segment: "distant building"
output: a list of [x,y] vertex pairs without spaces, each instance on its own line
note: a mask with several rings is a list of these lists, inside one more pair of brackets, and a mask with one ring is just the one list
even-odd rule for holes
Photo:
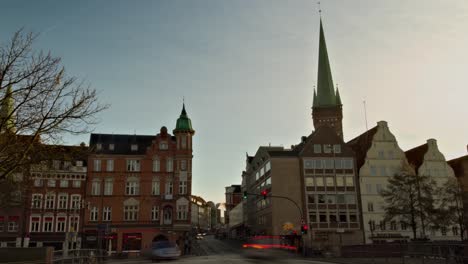
[[229,236],[232,238],[240,238],[245,236],[245,232],[243,216],[243,203],[238,203],[234,208],[229,211],[229,225],[228,223]]
[[[454,171],[450,165],[447,162],[443,154],[439,151],[436,139],[428,139],[426,144],[421,145],[405,152],[408,162],[415,168],[418,175],[429,176],[436,184],[436,188],[442,187],[451,179],[455,179]],[[420,233],[420,236],[425,236],[432,240],[460,240],[460,230],[458,226],[443,226],[439,228],[429,225],[425,226],[425,234],[422,234],[422,228],[419,229]],[[435,195],[436,199],[437,195]]]
[[449,161],[448,162],[453,169],[456,176],[457,177],[463,192],[463,202],[465,226],[465,240],[468,236],[468,155],[466,155]]
[[229,212],[238,204],[242,201],[241,185],[232,185],[230,186],[225,187],[225,205],[226,209],[225,218],[225,223],[229,225]]
[[208,204],[202,197],[193,195],[190,198],[191,215],[191,219],[192,229],[199,231],[205,231],[210,230],[211,226],[211,208]]
[[166,127],[162,127],[157,135],[133,135],[91,134],[90,145],[92,152],[88,158],[88,179],[86,196],[87,206],[84,216],[84,243],[87,248],[104,248],[119,252],[126,251],[138,251],[151,245],[152,241],[169,239],[174,241],[179,238],[184,238],[191,229],[190,204],[192,176],[192,151],[194,131],[184,106],[180,116],[177,120],[173,135],[169,134]]

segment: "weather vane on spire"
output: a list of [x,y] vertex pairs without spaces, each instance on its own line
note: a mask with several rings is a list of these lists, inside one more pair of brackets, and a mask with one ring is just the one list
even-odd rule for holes
[[320,2],[319,0],[317,3],[318,4],[318,8],[319,10],[318,11],[321,18],[321,11],[322,13]]

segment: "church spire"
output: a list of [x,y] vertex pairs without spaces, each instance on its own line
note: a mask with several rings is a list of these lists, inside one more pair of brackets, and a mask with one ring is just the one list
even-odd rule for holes
[[13,113],[14,103],[12,95],[12,87],[10,84],[7,89],[5,96],[1,102],[0,111],[0,117],[2,125],[2,129],[1,127],[2,133],[3,131],[14,132],[15,130],[15,125]]
[[328,55],[324,33],[322,22],[322,20],[320,17],[320,25],[319,54],[318,69],[317,92],[317,101],[315,107],[320,107],[335,106],[337,105],[332,76]]

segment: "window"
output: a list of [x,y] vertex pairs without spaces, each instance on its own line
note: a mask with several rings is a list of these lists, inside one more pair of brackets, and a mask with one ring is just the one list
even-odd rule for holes
[[155,157],[154,159],[153,157],[153,172],[159,172],[160,170],[160,162],[159,158]]
[[101,181],[98,179],[94,179],[92,182],[91,191],[91,195],[100,195],[101,185]]
[[446,227],[442,227],[440,228],[442,236],[446,236],[447,234],[447,228]]
[[333,149],[334,153],[341,153],[341,145],[339,144],[335,144],[334,146],[333,144]]
[[68,188],[69,186],[69,181],[67,180],[60,180],[60,187],[63,188]]
[[165,189],[165,194],[173,194],[173,181],[171,179],[167,179]]
[[106,180],[105,178],[104,187],[104,195],[112,195],[113,193],[113,179],[111,178],[107,178]]
[[343,163],[345,162],[342,162],[342,159],[335,159],[335,169],[342,169],[343,167]]
[[154,221],[159,220],[159,206],[153,206],[152,209],[151,219]]
[[182,135],[181,138],[181,143],[182,149],[186,149],[187,145],[187,137],[184,135]]
[[138,215],[139,207],[138,205],[128,205],[124,206],[124,221],[135,221],[138,219]]
[[324,153],[331,153],[332,151],[332,146],[329,144],[325,144],[324,143],[323,148]]
[[19,226],[17,221],[19,220],[14,221],[13,219],[10,219],[8,223],[8,230],[6,231],[11,232],[17,232],[18,230],[18,228]]
[[90,221],[97,221],[98,219],[98,210],[100,210],[96,207],[92,207],[90,211]]
[[99,172],[97,171],[101,171],[101,160],[97,159],[95,160],[94,161],[94,171]]
[[344,159],[343,162],[344,162],[343,167],[345,169],[353,169],[353,159]]
[[131,144],[131,151],[137,151],[138,149],[138,145],[136,144]]
[[339,176],[337,176],[336,179],[336,185],[340,187],[343,187],[344,185],[344,178]]
[[354,181],[353,176],[347,176],[346,178],[345,176],[346,182],[346,186],[349,187],[353,187],[354,185]]
[[42,199],[43,195],[41,194],[33,194],[32,197],[32,208],[33,208],[37,209],[42,208]]
[[326,195],[327,203],[330,204],[336,204],[336,196],[334,195]]
[[452,232],[454,236],[455,236],[459,235],[459,231],[458,227],[454,226],[453,228],[452,226]]
[[317,214],[315,212],[311,212],[309,215],[310,222],[315,223],[317,222]]
[[327,223],[327,216],[326,212],[319,212],[319,222],[322,223]]
[[65,170],[66,170],[70,169],[71,165],[71,161],[64,161],[63,166]]
[[57,216],[56,231],[57,232],[65,232],[66,230],[66,217],[64,216]]
[[395,221],[391,221],[390,226],[390,230],[397,230],[397,225]]
[[345,197],[346,203],[349,204],[355,204],[356,202],[355,196],[352,194],[346,194]]
[[345,195],[343,194],[337,194],[337,203],[340,204],[345,204]]
[[366,193],[368,194],[372,193],[372,185],[370,184],[366,184]]
[[67,207],[68,199],[68,195],[66,194],[59,194],[58,199],[58,209],[66,209]]
[[326,159],[325,162],[325,169],[332,169],[334,168],[333,159]]
[[60,168],[61,162],[58,160],[53,160],[52,165],[53,169],[55,170],[59,170]]
[[370,166],[370,175],[372,176],[376,176],[377,174],[377,170],[375,166]]
[[80,209],[81,197],[80,195],[71,195],[71,207],[69,208],[74,209]]
[[140,160],[128,160],[126,161],[127,165],[127,171],[137,172],[140,171]]
[[102,145],[103,144],[99,143],[97,144],[96,145],[96,150],[101,150],[102,149]]
[[315,168],[318,169],[323,169],[323,167],[322,160],[318,159],[316,160],[315,161]]
[[326,186],[329,187],[333,187],[335,185],[334,182],[334,181],[333,177],[326,177]]
[[107,159],[106,166],[107,165],[106,169],[109,173],[110,172],[114,171],[114,160],[110,159],[108,161]]
[[168,172],[172,172],[173,170],[173,159],[171,158],[167,158],[166,163],[166,171]]
[[339,218],[339,222],[341,223],[345,223],[349,222],[347,220],[347,216],[346,212],[339,212],[338,214]]
[[181,160],[180,165],[180,169],[183,171],[187,170],[187,161],[185,160]]
[[126,183],[126,195],[138,195],[139,193],[139,181],[136,179],[128,179]]
[[77,161],[76,162],[76,166],[78,167],[82,167],[83,165],[83,161],[79,160]]
[[113,151],[115,146],[113,145],[115,144],[109,144],[109,150]]
[[311,194],[309,194],[308,197],[308,203],[315,204],[315,195]]
[[352,223],[358,222],[357,218],[357,214],[355,213],[350,213],[349,216],[349,221]]
[[160,142],[159,145],[159,149],[162,150],[167,150],[168,149],[168,145],[167,142]]
[[375,220],[374,222],[374,220],[370,220],[369,222],[369,226],[370,230],[376,230]]
[[315,178],[316,186],[321,187],[325,186],[324,185],[324,181],[323,177],[317,177]]
[[50,187],[56,187],[56,180],[54,179],[49,179],[47,183],[47,186]]
[[187,192],[187,181],[180,181],[179,184],[179,194],[186,194]]
[[152,182],[152,195],[160,195],[160,182],[158,178],[154,178]]
[[406,223],[402,221],[401,223],[400,221],[401,226],[401,230],[403,231],[407,230],[407,224]]
[[79,180],[74,180],[73,183],[73,187],[76,188],[80,188],[81,186],[81,181]]
[[381,194],[380,193],[382,189],[382,185],[380,184],[376,184],[376,190],[377,194]]
[[265,165],[265,172],[267,172],[271,170],[271,164],[269,160]]
[[380,176],[387,176],[387,171],[385,166],[381,166],[383,167],[380,167]]
[[41,179],[35,179],[34,182],[34,187],[42,187],[43,185],[43,180]]
[[271,177],[268,177],[265,182],[266,187],[272,186],[271,185]]
[[319,144],[314,144],[314,153],[321,153],[321,145]]
[[178,220],[187,220],[188,208],[188,206],[186,205],[178,205],[177,208],[177,216]]
[[317,195],[318,199],[318,203],[320,204],[324,204],[326,202],[325,197],[325,195],[323,194],[319,194]]
[[43,219],[44,219],[43,224],[43,232],[53,232],[53,216],[44,216]]
[[393,159],[394,158],[394,154],[393,150],[389,150],[388,153],[388,157],[389,159]]
[[314,178],[310,177],[306,177],[308,178],[305,178],[305,185],[308,187],[313,187],[314,185]]
[[47,194],[45,198],[45,209],[54,209],[55,194]]
[[30,232],[40,232],[40,217],[36,216],[31,216],[30,227]]
[[380,150],[379,152],[378,150],[378,158],[380,159],[384,159],[384,151]]
[[380,221],[379,228],[380,226],[380,230],[386,230],[386,222],[384,221]]
[[333,223],[337,223],[337,219],[336,212],[330,212],[329,215],[329,222]]
[[79,216],[75,215],[76,216],[70,216],[69,219],[69,231],[72,232],[78,231],[79,225]]
[[372,202],[368,202],[367,206],[368,208],[368,212],[373,212],[374,211],[374,207]]
[[112,217],[111,219],[112,210],[111,207],[104,207],[103,210],[103,219],[101,220],[106,221],[111,221]]

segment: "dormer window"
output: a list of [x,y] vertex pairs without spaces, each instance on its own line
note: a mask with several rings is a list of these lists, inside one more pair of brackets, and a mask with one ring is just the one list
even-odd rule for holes
[[96,150],[101,150],[102,149],[102,145],[103,144],[99,143],[97,144],[96,145]]
[[160,142],[159,145],[159,149],[162,150],[167,150],[168,149],[168,145],[167,142]]
[[83,161],[76,161],[76,166],[78,167],[82,167],[83,165]]
[[109,150],[113,151],[114,149],[114,144],[109,144]]
[[138,149],[138,145],[136,144],[132,144],[131,147],[131,151],[137,151]]

